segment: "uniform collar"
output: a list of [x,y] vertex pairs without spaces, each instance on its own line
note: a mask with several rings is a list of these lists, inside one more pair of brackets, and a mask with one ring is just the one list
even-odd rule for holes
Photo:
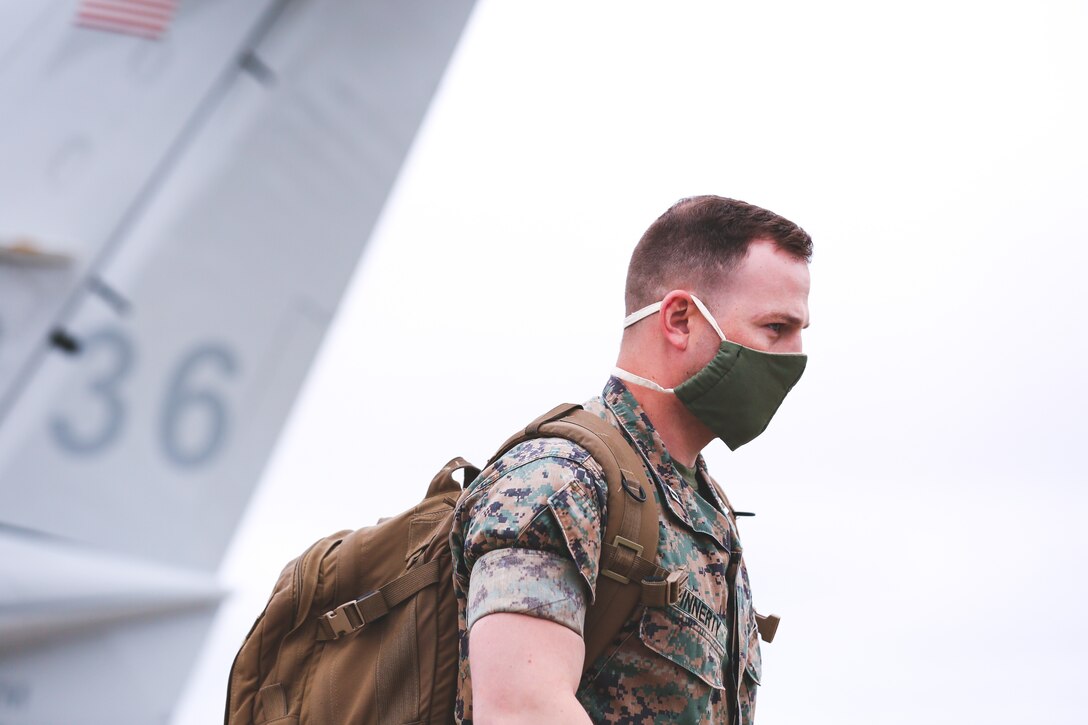
[[[722,512],[729,510],[728,506],[719,496],[713,485],[707,486],[715,500],[713,503],[707,501],[679,475],[671,458],[648,416],[622,381],[612,376],[605,386],[601,398],[607,408],[613,413],[651,472],[661,494],[661,498],[672,513],[693,531],[710,536],[723,548],[729,549],[732,540],[730,522]],[[709,483],[710,479],[703,456],[699,455],[696,461],[697,476]]]

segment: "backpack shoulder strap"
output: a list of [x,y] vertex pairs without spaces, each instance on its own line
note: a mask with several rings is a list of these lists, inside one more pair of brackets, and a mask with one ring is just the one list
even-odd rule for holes
[[523,441],[543,437],[565,438],[586,449],[603,469],[608,488],[606,525],[602,538],[602,550],[594,602],[588,609],[585,623],[586,669],[601,655],[638,605],[661,606],[674,602],[678,598],[682,573],[671,574],[655,564],[658,539],[658,505],[641,459],[621,432],[604,420],[574,404],[561,404],[539,417],[504,443],[492,461]]

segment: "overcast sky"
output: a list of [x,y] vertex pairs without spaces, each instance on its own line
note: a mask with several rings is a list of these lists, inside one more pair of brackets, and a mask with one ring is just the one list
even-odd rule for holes
[[434,470],[455,454],[482,463],[505,436],[557,401],[580,401],[598,393],[615,359],[623,315],[622,285],[629,252],[646,226],[678,197],[711,192],[766,206],[803,225],[815,239],[807,372],[764,436],[734,454],[716,443],[705,452],[712,470],[738,508],[758,512],[741,527],[757,607],[784,617],[777,640],[765,648],[760,725],[807,723],[1083,723],[1080,693],[1088,674],[1084,535],[1085,337],[1083,280],[1088,253],[1084,216],[1088,188],[1086,7],[1083,2],[508,3],[480,1],[228,558],[221,577],[236,593],[224,608],[175,724],[200,725],[221,719],[227,667],[281,568],[313,540],[339,528],[363,526],[418,501]]

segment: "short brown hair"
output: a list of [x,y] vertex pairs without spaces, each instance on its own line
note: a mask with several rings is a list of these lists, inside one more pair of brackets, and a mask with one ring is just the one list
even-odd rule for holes
[[673,205],[648,228],[635,248],[629,264],[625,293],[627,314],[660,300],[672,289],[699,287],[711,277],[723,277],[734,271],[746,255],[751,241],[770,238],[781,249],[806,262],[811,261],[812,239],[802,228],[777,214],[745,202],[717,196],[706,195],[682,199]]

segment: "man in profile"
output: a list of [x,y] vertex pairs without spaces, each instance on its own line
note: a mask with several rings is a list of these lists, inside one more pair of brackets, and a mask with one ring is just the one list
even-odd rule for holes
[[632,254],[625,289],[627,316],[617,364],[602,393],[584,405],[619,430],[641,457],[659,509],[658,567],[683,574],[681,598],[665,607],[638,606],[598,661],[586,663],[582,628],[596,588],[608,491],[602,469],[584,448],[564,439],[546,438],[520,443],[483,471],[459,502],[451,538],[461,639],[456,720],[462,723],[752,723],[761,673],[759,632],[733,509],[708,473],[700,451],[716,437],[734,449],[760,434],[805,368],[801,332],[808,324],[810,236],[797,225],[771,212],[743,202],[712,195],[681,200],[650,225]]

